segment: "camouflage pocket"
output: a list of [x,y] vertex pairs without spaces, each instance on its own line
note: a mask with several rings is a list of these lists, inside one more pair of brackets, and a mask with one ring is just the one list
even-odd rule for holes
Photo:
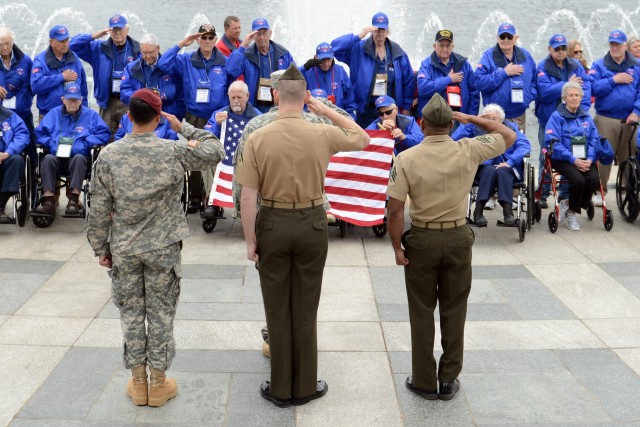
[[169,288],[168,292],[169,304],[175,309],[178,303],[181,289],[181,269],[180,265],[178,265],[173,267],[171,273],[173,276],[173,280]]
[[120,276],[118,268],[115,266],[113,266],[111,271],[112,285],[112,299],[115,305],[118,309],[122,309],[125,300],[126,294],[125,290],[120,282]]

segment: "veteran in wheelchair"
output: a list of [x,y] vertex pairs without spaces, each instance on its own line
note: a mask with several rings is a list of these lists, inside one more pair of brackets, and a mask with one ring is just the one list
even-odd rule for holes
[[[5,211],[6,203],[13,197],[19,193],[21,185],[28,186],[28,176],[25,172],[25,158],[21,155],[23,151],[28,145],[30,141],[30,136],[28,128],[22,119],[10,109],[0,106],[0,224],[10,224],[15,223],[19,213],[17,209],[18,203],[14,203],[14,218],[9,217]],[[20,200],[20,206],[27,206],[28,200],[28,196],[21,195],[25,198]],[[23,226],[25,214],[21,221]]]
[[[69,186],[68,201],[64,216],[85,216],[87,192],[83,183],[88,177],[92,161],[92,150],[106,144],[110,138],[110,130],[97,112],[82,105],[82,97],[80,87],[74,83],[66,85],[62,101],[63,105],[55,108],[45,115],[35,130],[37,146],[43,150],[38,166],[37,177],[38,181],[37,188],[39,205],[31,214],[36,225],[40,225],[37,218],[45,218],[43,226],[49,226],[56,214],[54,195],[57,179],[61,178],[64,186]],[[80,193],[85,189],[85,206],[81,206],[79,201]]]
[[[526,136],[520,131],[515,123],[505,120],[505,113],[502,107],[496,104],[489,104],[484,107],[481,117],[503,123],[516,132],[516,141],[506,152],[497,157],[486,161],[479,167],[474,184],[475,204],[475,209],[470,224],[480,227],[486,227],[488,222],[484,215],[484,207],[493,194],[497,191],[499,202],[503,209],[504,220],[498,225],[511,226],[518,225],[512,209],[514,185],[519,189],[518,183],[526,183],[522,188],[530,193],[533,189],[527,188],[531,184],[525,175],[525,165],[524,158],[529,155],[531,147],[530,143]],[[464,138],[473,138],[486,132],[473,124],[466,124],[458,128],[452,135],[452,139],[457,140]],[[520,197],[518,197],[518,220],[520,215]],[[528,202],[527,209],[532,209]]]

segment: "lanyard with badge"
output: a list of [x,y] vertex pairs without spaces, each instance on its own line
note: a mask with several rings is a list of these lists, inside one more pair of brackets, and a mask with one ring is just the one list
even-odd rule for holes
[[112,73],[111,75],[112,83],[111,87],[112,93],[120,93],[121,84],[124,71],[124,66],[126,62],[126,58],[128,42],[125,46],[123,56],[124,54],[123,66],[123,70],[119,71],[115,69],[118,61],[119,54],[112,45],[113,61]]
[[204,71],[204,75],[201,74],[202,78],[198,79],[196,90],[196,103],[204,103],[208,104],[210,100],[210,90],[211,84],[208,75],[207,64],[204,58],[203,59]]
[[385,63],[384,67],[385,73],[376,73],[375,76],[374,83],[371,95],[374,96],[380,96],[387,95],[387,84],[390,79],[390,75],[388,74],[394,75],[393,61],[389,62],[388,58],[390,54],[389,50],[385,47],[386,51],[384,59]]
[[[257,97],[255,98],[259,101],[263,102],[272,103],[273,99],[271,91],[271,79],[267,78],[259,77]],[[268,52],[269,69],[269,73],[273,72],[272,66],[271,51]],[[263,75],[262,74],[262,69],[261,65],[262,61],[260,58],[258,62],[259,66],[259,76]],[[261,54],[258,52],[259,56]]]
[[[510,82],[511,103],[518,104],[524,103],[524,80],[522,75],[514,75],[509,78]],[[506,60],[516,65],[517,65],[515,58],[516,53],[514,51],[514,60],[512,61]]]
[[[75,136],[63,136],[62,112],[58,122],[61,133],[58,139],[58,148],[56,152],[56,157],[63,158],[69,158],[71,153],[72,148],[75,140]],[[74,122],[71,116],[72,126],[72,131],[74,134],[81,114],[81,110],[77,113],[78,117]]]
[[[330,96],[328,93],[327,99],[333,103],[336,104],[335,88],[334,77],[334,67],[332,67],[331,70],[331,92]],[[314,72],[317,84],[318,84],[318,89],[322,89],[321,85],[320,84],[320,80],[318,74],[317,67],[314,67]],[[326,77],[326,72],[325,75]],[[325,86],[326,88],[326,83]]]
[[[585,134],[580,136],[571,136],[572,156],[578,159],[586,159],[586,138]],[[575,121],[578,123],[578,120]]]

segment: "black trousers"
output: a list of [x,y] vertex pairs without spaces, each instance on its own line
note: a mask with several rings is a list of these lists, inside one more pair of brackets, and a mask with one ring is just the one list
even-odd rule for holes
[[569,162],[552,160],[552,166],[555,170],[563,175],[569,182],[569,209],[577,214],[581,214],[581,208],[586,209],[589,205],[591,198],[600,185],[598,171],[595,163],[591,165],[590,169],[586,172],[581,172],[574,165]]

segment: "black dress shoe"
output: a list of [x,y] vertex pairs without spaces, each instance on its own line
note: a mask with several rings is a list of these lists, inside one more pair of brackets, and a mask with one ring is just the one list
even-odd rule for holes
[[458,379],[454,379],[452,382],[444,383],[440,383],[440,389],[438,395],[439,399],[447,401],[453,399],[455,395],[460,389],[460,384]]
[[298,398],[292,397],[291,402],[292,405],[297,406],[303,405],[309,402],[309,401],[323,397],[328,391],[328,387],[327,383],[323,380],[319,380],[317,383],[317,389],[315,393],[309,396],[302,398]]
[[474,224],[478,227],[486,227],[488,223],[488,222],[485,217],[481,214],[477,214],[479,215],[474,215]]
[[260,393],[263,398],[270,401],[277,406],[282,408],[291,407],[291,399],[281,399],[272,395],[270,392],[270,381],[263,381],[260,387]]
[[200,204],[201,204],[199,200],[193,200],[189,202],[188,207],[188,213],[195,213],[199,211],[200,209]]
[[428,400],[438,400],[438,394],[437,390],[429,391],[418,388],[414,385],[412,380],[412,376],[408,376],[406,379],[405,384],[408,389],[413,392]]

